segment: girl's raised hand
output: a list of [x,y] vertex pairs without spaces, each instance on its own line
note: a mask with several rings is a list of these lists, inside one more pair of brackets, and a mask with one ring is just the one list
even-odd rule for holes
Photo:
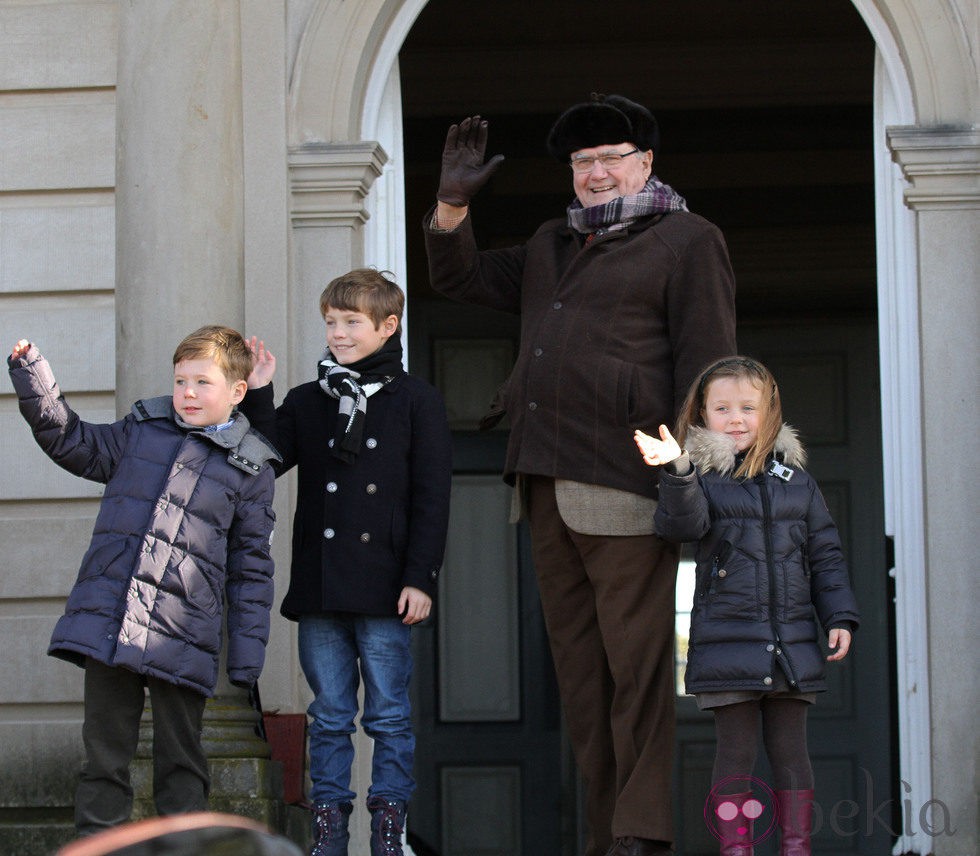
[[11,354],[11,359],[16,359],[24,355],[29,350],[31,343],[25,339],[20,339],[13,348]]
[[646,464],[653,466],[664,465],[678,458],[682,453],[678,444],[669,431],[666,425],[661,425],[659,429],[660,439],[655,438],[639,430],[635,430],[634,439]]
[[249,346],[254,358],[252,371],[247,379],[247,385],[249,389],[255,389],[266,385],[272,381],[276,367],[276,360],[272,352],[266,349],[263,341],[254,336],[249,341]]

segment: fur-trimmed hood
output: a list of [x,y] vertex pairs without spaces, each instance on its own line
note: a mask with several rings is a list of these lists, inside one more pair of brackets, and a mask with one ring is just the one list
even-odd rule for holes
[[[688,430],[684,445],[695,467],[702,472],[715,471],[723,475],[731,474],[736,469],[736,450],[734,441],[723,433],[711,431],[701,426],[691,426]],[[778,433],[774,446],[774,452],[777,459],[790,466],[803,467],[806,462],[806,452],[794,428],[784,423]]]

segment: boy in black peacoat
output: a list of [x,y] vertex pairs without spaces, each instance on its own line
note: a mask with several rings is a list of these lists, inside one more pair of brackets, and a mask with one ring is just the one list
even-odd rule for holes
[[316,698],[310,707],[310,754],[315,852],[345,852],[354,792],[350,790],[351,738],[358,709],[356,689],[363,678],[365,691],[361,724],[375,742],[371,785],[367,802],[372,815],[372,853],[399,853],[406,803],[414,789],[412,766],[414,749],[408,692],[411,671],[410,626],[428,618],[446,543],[451,479],[451,440],[443,399],[433,386],[404,372],[399,327],[405,299],[400,288],[376,270],[361,269],[336,278],[319,299],[328,347],[318,365],[318,379],[291,389],[278,409],[273,409],[274,356],[253,340],[257,361],[242,408],[256,429],[267,435],[284,458],[277,474],[298,467],[298,491],[292,543],[291,581],[280,611],[299,624],[300,661]]

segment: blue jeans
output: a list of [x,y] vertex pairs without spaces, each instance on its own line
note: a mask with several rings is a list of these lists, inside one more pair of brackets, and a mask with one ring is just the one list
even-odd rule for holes
[[311,721],[308,735],[313,802],[352,801],[356,795],[350,788],[351,768],[354,758],[353,735],[358,707],[357,693],[361,676],[364,682],[364,708],[360,722],[366,734],[373,739],[372,780],[367,797],[378,796],[393,800],[408,801],[416,786],[412,774],[415,744],[408,691],[412,668],[410,629],[401,619],[340,613],[301,616],[299,624],[299,651],[302,670],[316,697],[307,710]]

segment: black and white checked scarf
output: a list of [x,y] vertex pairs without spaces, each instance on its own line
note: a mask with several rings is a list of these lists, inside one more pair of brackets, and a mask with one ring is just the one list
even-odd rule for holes
[[642,217],[663,213],[688,210],[685,199],[668,186],[652,175],[637,194],[620,197],[602,205],[586,207],[577,199],[569,206],[567,211],[569,227],[583,234],[596,234],[625,229],[628,224]]
[[402,364],[402,349],[400,339],[396,333],[377,352],[348,365],[339,365],[327,349],[317,366],[319,384],[326,394],[339,400],[338,418],[334,433],[331,455],[352,464],[360,449],[364,422],[367,410],[367,399],[404,371]]

